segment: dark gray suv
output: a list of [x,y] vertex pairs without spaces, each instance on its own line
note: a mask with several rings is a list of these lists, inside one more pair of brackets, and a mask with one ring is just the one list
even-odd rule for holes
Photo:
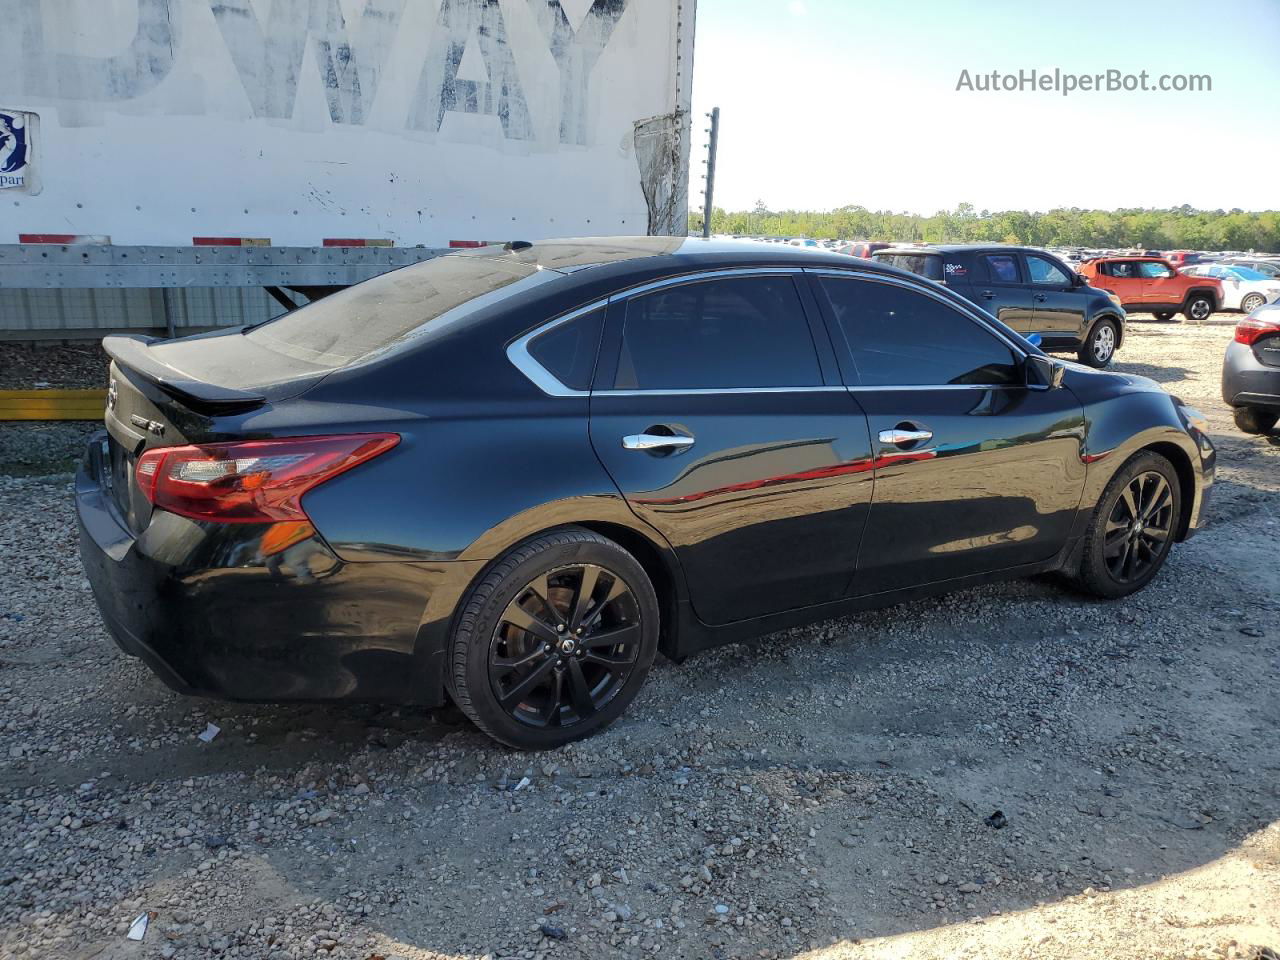
[[874,260],[907,270],[943,284],[1025,336],[1036,334],[1043,350],[1076,353],[1081,363],[1100,368],[1108,365],[1123,342],[1126,312],[1112,295],[1091,286],[1065,263],[1042,250],[1002,245],[933,245],[890,248],[875,252]]

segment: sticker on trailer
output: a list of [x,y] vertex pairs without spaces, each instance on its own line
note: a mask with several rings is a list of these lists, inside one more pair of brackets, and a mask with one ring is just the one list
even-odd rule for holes
[[0,108],[0,189],[11,189],[26,192],[35,192],[34,159],[34,142],[38,119],[36,114]]

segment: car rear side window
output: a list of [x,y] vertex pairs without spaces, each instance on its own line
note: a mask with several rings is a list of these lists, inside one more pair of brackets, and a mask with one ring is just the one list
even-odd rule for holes
[[933,280],[940,281],[944,279],[944,274],[942,258],[935,254],[877,254],[874,259],[878,262],[887,264]]
[[989,254],[982,257],[982,261],[986,268],[991,282],[1020,283],[1020,273],[1016,256],[1011,254]]
[[999,385],[1019,382],[1015,353],[997,337],[964,314],[930,296],[889,283],[826,277],[819,280],[837,325],[847,344],[856,375],[847,378],[852,385],[872,386]]
[[777,275],[719,279],[683,284],[628,299],[615,389],[714,389],[817,386],[823,383],[814,343],[794,282],[789,276]]
[[584,391],[590,389],[603,322],[604,309],[601,308],[560,323],[531,340],[528,345],[529,354],[544,368],[569,389]]

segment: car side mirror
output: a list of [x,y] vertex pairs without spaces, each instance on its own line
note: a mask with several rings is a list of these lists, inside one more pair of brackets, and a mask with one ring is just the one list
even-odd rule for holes
[[1076,287],[1087,285],[1088,281],[1084,275],[1077,272],[1073,274],[1072,285]]
[[1044,355],[1036,354],[1031,354],[1026,357],[1024,370],[1026,386],[1030,389],[1039,390],[1059,389],[1062,385],[1065,373],[1065,367],[1062,363]]

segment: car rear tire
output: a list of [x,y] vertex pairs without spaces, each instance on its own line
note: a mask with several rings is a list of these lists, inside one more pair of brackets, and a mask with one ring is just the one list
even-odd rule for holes
[[1270,432],[1280,418],[1280,413],[1255,407],[1235,407],[1233,411],[1233,416],[1236,426],[1243,432],[1251,434],[1265,434]]
[[1171,320],[1176,316],[1176,312],[1170,311],[1158,311],[1153,314],[1158,321],[1167,322]]
[[615,542],[582,528],[568,527],[543,534],[512,549],[475,585],[454,630],[448,681],[451,696],[466,715],[486,734],[512,747],[531,750],[552,748],[595,734],[622,714],[643,684],[656,654],[660,615],[657,598],[650,579],[635,558]]
[[1096,323],[1079,349],[1078,356],[1080,362],[1095,368],[1105,368],[1114,358],[1117,340],[1117,328],[1112,321],[1104,319]]
[[1096,596],[1107,598],[1123,597],[1145,587],[1162,567],[1172,546],[1181,512],[1181,492],[1176,471],[1168,459],[1154,452],[1144,451],[1134,456],[1120,468],[1105,489],[1086,533],[1079,566],[1075,579],[1082,589]]
[[1246,314],[1251,313],[1266,302],[1266,298],[1260,294],[1256,293],[1252,293],[1245,296],[1241,302],[1241,309]]
[[1188,300],[1183,311],[1185,317],[1189,320],[1203,323],[1214,311],[1214,304],[1207,295],[1195,295]]

